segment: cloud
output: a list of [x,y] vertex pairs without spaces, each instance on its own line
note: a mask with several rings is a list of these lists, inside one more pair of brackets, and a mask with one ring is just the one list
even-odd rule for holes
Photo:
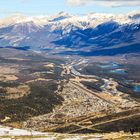
[[117,1],[113,0],[115,1],[107,1],[107,0],[103,3],[101,3],[99,4],[107,7],[127,7],[136,6],[140,6],[140,1],[135,0],[133,1],[124,0],[120,1],[116,0]]
[[82,5],[95,4],[93,3],[100,5],[108,7],[120,7],[135,6],[140,6],[140,0],[66,0],[67,3],[72,6],[78,6]]
[[89,4],[90,3],[94,1],[92,0],[67,0],[67,3],[72,6],[76,6]]

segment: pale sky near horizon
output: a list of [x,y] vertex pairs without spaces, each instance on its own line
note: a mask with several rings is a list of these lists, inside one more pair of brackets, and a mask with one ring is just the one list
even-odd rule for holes
[[106,13],[116,13],[114,14],[121,13],[125,13],[130,12],[136,10],[140,10],[140,0],[0,0],[0,18],[4,18],[5,17],[13,14],[20,13],[24,15],[34,16],[38,15],[42,15],[53,14],[63,11],[72,14],[78,14],[80,15],[89,13],[93,12]]

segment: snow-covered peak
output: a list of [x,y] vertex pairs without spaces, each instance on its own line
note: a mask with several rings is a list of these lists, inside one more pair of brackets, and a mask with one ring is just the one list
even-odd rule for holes
[[63,12],[59,12],[58,14],[55,15],[61,16],[69,17],[73,16],[67,13],[62,11]]
[[137,15],[138,14],[140,14],[140,10],[135,10],[130,12],[126,15],[130,17]]
[[112,21],[118,22],[119,24],[123,24],[135,22],[139,22],[140,24],[140,11],[133,11],[133,12],[126,14],[120,14],[116,15],[114,14],[96,13],[91,13],[86,15],[80,16],[82,15],[71,15],[67,13],[63,12],[61,12],[57,14],[44,16],[26,16],[19,14],[9,17],[8,17],[4,19],[0,19],[0,27],[4,27],[10,25],[18,24],[19,23],[23,23],[32,22],[38,26],[50,25],[54,26],[51,28],[60,28],[60,27],[64,28],[67,26],[71,26],[69,25],[75,26],[81,28],[95,27],[105,22]]
[[59,12],[61,13],[58,13],[54,15],[50,16],[49,21],[50,22],[58,22],[62,20],[67,19],[72,17],[72,15],[68,15],[70,14],[63,12]]
[[26,18],[25,17],[25,16],[18,14],[14,15],[13,15],[9,17],[2,19],[0,19],[0,26],[2,26],[2,27],[10,25],[15,24],[22,19]]
[[43,25],[47,23],[50,17],[51,16],[26,16],[19,14],[15,14],[17,15],[13,15],[9,17],[2,19],[0,19],[0,27],[5,27],[6,26],[13,25],[21,23],[27,23],[32,22],[36,24],[37,25],[41,25],[39,26]]
[[128,18],[134,23],[140,23],[140,10],[138,11],[133,11],[127,14]]

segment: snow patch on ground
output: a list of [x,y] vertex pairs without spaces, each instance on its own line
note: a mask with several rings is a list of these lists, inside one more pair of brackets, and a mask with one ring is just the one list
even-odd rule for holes
[[43,135],[47,135],[47,133],[43,133],[34,131],[26,130],[18,129],[10,127],[8,127],[0,126],[0,136],[28,136],[29,135],[30,136],[35,135],[33,136]]

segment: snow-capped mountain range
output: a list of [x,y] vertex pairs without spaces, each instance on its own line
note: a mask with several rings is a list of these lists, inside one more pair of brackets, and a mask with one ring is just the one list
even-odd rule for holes
[[123,53],[125,53],[125,48],[127,48],[126,53],[136,50],[140,50],[140,12],[133,12],[126,14],[121,14],[117,15],[113,14],[91,13],[86,15],[81,16],[66,14],[68,13],[61,12],[52,16],[40,16],[32,17],[24,16],[19,14],[4,19],[0,19],[0,47],[6,47],[8,46],[13,47],[17,47],[21,48],[27,46],[31,49],[36,50],[53,50],[53,52],[88,55],[99,54],[101,51],[104,55],[110,53],[110,55],[116,54],[122,50]]

